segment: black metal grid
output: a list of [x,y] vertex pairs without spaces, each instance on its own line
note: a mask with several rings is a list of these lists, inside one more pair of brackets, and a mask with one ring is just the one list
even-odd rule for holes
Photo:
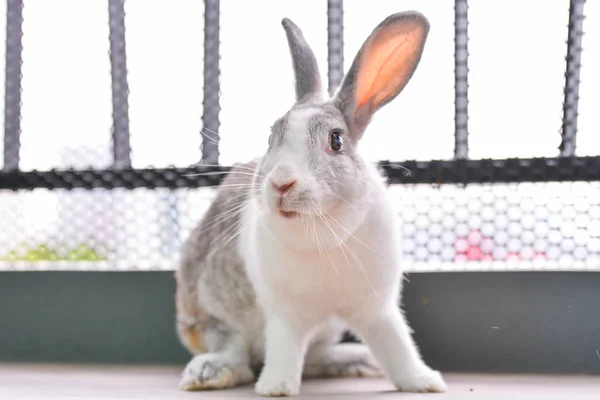
[[[380,162],[380,167],[385,173],[390,184],[455,184],[486,183],[549,182],[588,181],[600,181],[600,157],[557,157],[557,158],[461,160]],[[0,172],[0,189],[19,190],[40,188],[53,189],[65,189],[124,188],[128,189],[143,188],[194,188],[219,185],[224,176],[219,174],[210,175],[211,172],[221,172],[228,171],[229,167],[212,167],[198,166],[186,168],[143,169],[77,170],[26,171]]]
[[[577,126],[577,111],[584,0],[571,0],[569,15],[562,132],[563,139],[559,158],[488,160],[468,160],[468,0],[455,0],[455,160],[419,162],[415,161],[393,162],[381,162],[391,183],[464,183],[540,181],[583,181],[600,180],[600,157],[575,157],[575,141]],[[22,0],[9,0],[7,11],[5,131],[4,138],[5,165],[0,175],[0,189],[18,190],[40,188],[152,188],[161,187],[172,188],[209,186],[219,184],[219,177],[189,176],[207,168],[132,169],[130,157],[127,72],[125,42],[124,0],[109,0],[111,59],[113,94],[113,168],[104,170],[19,171],[19,159],[21,54]],[[203,129],[211,134],[211,140],[203,141],[200,157],[204,165],[218,165],[219,151],[219,48],[220,0],[205,0],[204,87],[204,102]],[[341,81],[343,69],[343,3],[338,0],[327,0],[328,24],[328,64],[329,89],[332,93]],[[217,169],[227,170],[225,166]]]

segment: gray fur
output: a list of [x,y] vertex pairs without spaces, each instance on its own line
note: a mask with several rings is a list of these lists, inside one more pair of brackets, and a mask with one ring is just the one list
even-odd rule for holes
[[309,102],[321,94],[323,89],[317,61],[314,53],[306,41],[301,30],[290,20],[285,17],[282,22],[289,45],[295,77],[296,99],[297,103],[302,103]]
[[[309,215],[320,212],[334,215],[343,201],[359,208],[368,201],[370,167],[357,152],[357,144],[375,108],[356,116],[353,98],[358,65],[363,49],[375,34],[389,24],[400,23],[407,18],[418,19],[428,28],[426,20],[418,13],[401,13],[388,18],[377,27],[357,56],[337,96],[328,102],[320,102],[321,82],[315,57],[298,27],[286,18],[282,21],[290,46],[296,78],[297,104],[273,124],[267,152],[264,157],[247,164],[235,166],[223,182],[205,216],[183,245],[180,266],[176,273],[177,285],[177,328],[181,341],[195,356],[184,371],[181,387],[188,390],[224,388],[247,383],[255,377],[251,371],[261,365],[264,355],[263,339],[264,317],[257,304],[255,292],[246,274],[236,235],[243,226],[241,211],[251,196],[260,203],[264,200],[264,180],[278,162],[279,151],[294,140],[293,135],[305,135],[305,174],[318,183],[317,187],[296,188],[285,198],[296,208],[302,208]],[[377,375],[379,370],[366,348],[361,345],[349,346],[336,345],[344,326],[332,320],[314,339],[307,353],[305,376]],[[343,146],[340,152],[328,151],[330,132],[335,129],[342,132]],[[302,132],[292,132],[290,120],[299,115],[310,115]],[[315,209],[315,199],[320,209]]]
[[[308,161],[311,168],[310,172],[319,183],[320,188],[330,195],[320,199],[319,203],[322,207],[322,212],[334,213],[334,209],[346,199],[352,202],[355,198],[358,203],[363,198],[368,182],[360,178],[366,176],[368,167],[356,151],[357,141],[347,133],[349,129],[345,121],[344,115],[331,103],[323,104],[304,104],[295,106],[279,120],[273,132],[273,147],[269,149],[267,155],[260,160],[257,172],[257,185],[262,185],[264,179],[272,167],[275,159],[269,156],[276,153],[279,147],[283,145],[290,136],[297,133],[289,131],[287,122],[296,112],[309,109],[315,113],[309,120],[306,128]],[[344,143],[342,151],[335,154],[329,154],[323,151],[329,144],[329,132],[334,129],[341,131]],[[289,195],[290,201],[296,203],[304,203],[303,198],[315,196],[299,190]],[[260,193],[254,194],[260,197]]]

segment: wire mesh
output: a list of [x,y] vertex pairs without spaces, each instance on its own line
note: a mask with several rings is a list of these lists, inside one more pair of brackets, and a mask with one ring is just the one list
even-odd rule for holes
[[464,188],[453,185],[446,185],[437,189],[426,185],[412,186],[394,186],[392,190],[399,201],[399,211],[403,225],[403,247],[404,261],[413,270],[441,271],[446,270],[534,270],[538,269],[561,270],[600,270],[600,183],[570,183],[529,183],[486,185],[474,185]]
[[214,192],[210,187],[196,190],[184,189],[172,191],[165,189],[103,189],[85,190],[39,189],[29,192],[0,192],[3,201],[0,205],[0,211],[4,217],[4,228],[0,234],[0,269],[21,270],[67,269],[78,270],[144,270],[173,269],[176,265],[176,259],[180,243],[190,231],[196,221],[208,206]]
[[[253,32],[253,19],[234,23],[230,16],[272,4],[263,0],[252,3],[212,0],[204,1],[204,19],[198,8],[187,8],[186,23],[178,11],[169,16],[155,7],[156,18],[179,20],[181,25],[205,24],[198,30],[183,30],[172,36],[159,35],[167,42],[136,59],[136,49],[144,45],[144,29],[124,29],[132,19],[154,21],[143,12],[142,0],[109,0],[107,5],[84,6],[76,0],[30,3],[22,10],[22,0],[8,0],[4,166],[13,172],[0,172],[0,269],[151,270],[176,268],[180,245],[207,209],[220,177],[195,175],[212,167],[185,167],[200,160],[207,164],[219,163],[222,137],[232,147],[263,149],[275,111],[261,104],[248,104],[265,85],[273,70],[292,70],[285,64],[239,66],[257,58],[268,59],[274,49],[254,44],[270,39],[271,31]],[[535,269],[600,270],[600,182],[600,164],[600,157],[571,157],[573,152],[554,158],[468,160],[467,95],[471,98],[467,77],[467,27],[473,18],[464,0],[442,6],[432,2],[422,6],[440,33],[432,37],[432,50],[426,55],[411,85],[403,107],[418,97],[415,107],[445,105],[434,119],[403,113],[370,128],[380,133],[365,152],[381,160],[381,149],[401,160],[400,154],[415,154],[409,146],[388,146],[386,141],[400,129],[432,138],[444,138],[435,148],[444,150],[443,161],[380,162],[388,176],[402,229],[404,266],[407,271],[514,270]],[[352,3],[330,0],[326,3],[288,2],[282,9],[305,10],[305,30],[321,64],[327,59],[330,90],[342,79],[344,54],[351,57],[368,32],[363,31],[397,9],[397,1],[380,2],[380,15],[372,14],[373,24],[366,24],[363,17],[370,4]],[[564,113],[563,142],[574,148],[579,58],[581,50],[581,0],[572,0]],[[200,94],[183,106],[179,91],[144,92],[140,89],[158,77],[168,85]],[[50,33],[36,27],[47,19],[59,18],[66,10],[77,15]],[[182,47],[179,53],[202,55],[183,58],[165,51],[183,36],[192,36],[192,46]],[[157,59],[167,59],[166,64],[148,74],[146,81],[136,80],[146,65]],[[284,110],[290,107],[281,100],[293,92],[291,83],[271,102]],[[71,51],[86,42],[85,54],[92,57],[89,65]],[[198,80],[179,76],[187,59]],[[23,119],[20,115],[21,52],[23,56]],[[434,131],[427,123],[442,122],[449,132]],[[138,107],[141,98],[153,98],[154,106]],[[162,135],[172,140],[173,147],[150,137]],[[57,92],[68,92],[68,101],[55,102]],[[453,96],[432,96],[445,86]],[[541,30],[562,32],[549,21]],[[86,25],[103,26],[88,37]],[[234,40],[220,44],[223,30]],[[166,104],[173,104],[179,112],[166,112]],[[454,120],[454,160],[452,156],[452,116]],[[225,96],[221,96],[221,76],[225,77]],[[237,153],[229,152],[227,161],[237,161]],[[85,103],[92,98],[103,99],[92,106]],[[178,125],[183,113],[190,124]],[[253,144],[262,133],[261,147]],[[160,112],[169,115],[157,123]],[[176,164],[178,168],[151,168]],[[563,2],[551,9],[562,11]],[[84,69],[85,75],[70,76]],[[21,24],[27,33],[21,38]],[[175,131],[187,131],[185,138]]]
[[[472,185],[465,187],[458,185],[392,185],[389,189],[396,205],[403,236],[399,244],[402,248],[404,267],[408,271],[519,270],[600,270],[600,182],[564,182],[560,183],[528,183]],[[0,213],[3,217],[3,228],[0,232],[0,270],[18,270],[71,269],[76,270],[169,270],[177,267],[179,246],[203,216],[215,194],[214,188],[140,189],[121,189],[65,190],[1,191]]]

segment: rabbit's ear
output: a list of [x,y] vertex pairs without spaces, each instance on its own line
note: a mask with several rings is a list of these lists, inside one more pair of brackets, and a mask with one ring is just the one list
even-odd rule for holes
[[287,18],[283,18],[282,22],[287,38],[292,58],[295,80],[296,99],[297,103],[306,103],[321,100],[323,95],[323,90],[318,66],[315,55],[306,41],[300,28]]
[[359,51],[333,102],[345,116],[350,127],[351,134],[360,138],[374,113],[397,96],[409,81],[419,63],[429,30],[429,23],[423,15],[417,12],[402,12],[390,16],[378,25],[367,39]]

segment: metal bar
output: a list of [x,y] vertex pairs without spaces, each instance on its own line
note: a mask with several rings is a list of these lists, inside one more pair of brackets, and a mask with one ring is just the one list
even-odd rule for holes
[[4,142],[4,163],[3,170],[9,171],[14,170],[18,170],[20,158],[21,108],[22,48],[23,0],[7,0],[6,38],[5,69],[5,99]]
[[[492,160],[457,160],[389,162],[382,162],[378,164],[387,176],[389,184],[451,184],[581,181],[600,181],[600,156],[591,157],[518,159]],[[56,189],[72,189],[76,188],[89,189],[102,188],[106,189],[121,188],[131,189],[138,188],[193,188],[218,185],[225,176],[209,173],[229,171],[230,167],[198,167],[184,168],[148,169],[73,170],[24,172],[20,171],[0,172],[0,190],[18,190],[39,188]]]
[[562,127],[561,131],[562,139],[559,148],[561,157],[570,157],[575,155],[578,111],[579,91],[581,60],[583,28],[584,10],[585,0],[570,0],[568,33],[565,80]]
[[468,0],[455,0],[455,101],[455,140],[454,157],[457,159],[464,159],[468,158]]
[[330,95],[333,95],[343,79],[344,69],[344,45],[343,30],[344,26],[343,19],[343,0],[328,0],[328,6],[327,10],[328,18],[328,23],[327,27],[328,35],[328,88]]
[[[204,62],[204,112],[202,118],[203,131],[204,133],[202,143],[202,163],[213,165],[217,165],[219,157],[219,129],[220,123],[219,118],[220,104],[219,106],[220,86],[220,69],[219,65],[220,59],[220,0],[204,0],[205,5]],[[211,140],[206,140],[207,134]]]
[[124,0],[109,0],[110,49],[111,72],[112,80],[113,129],[112,133],[113,145],[113,166],[116,168],[125,168],[131,166],[131,151],[130,142],[128,97],[129,91],[127,77],[126,46]]

